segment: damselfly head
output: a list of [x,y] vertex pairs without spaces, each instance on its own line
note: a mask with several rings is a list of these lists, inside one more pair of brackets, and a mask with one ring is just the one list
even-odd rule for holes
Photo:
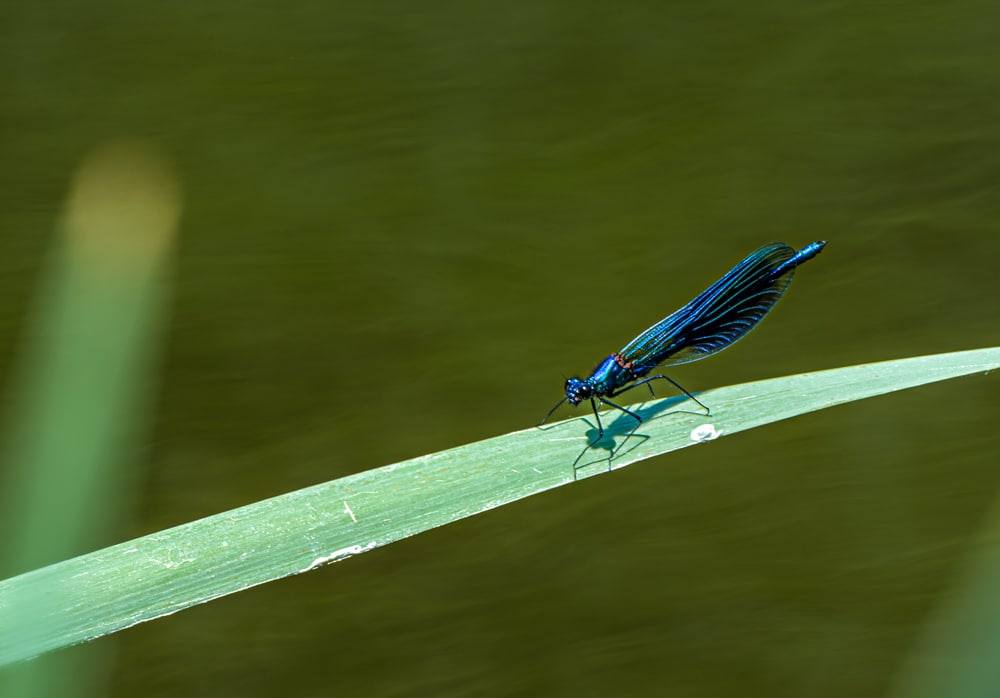
[[565,387],[566,395],[566,399],[571,405],[576,406],[581,402],[592,397],[594,393],[592,385],[587,381],[577,378],[571,378],[566,381]]

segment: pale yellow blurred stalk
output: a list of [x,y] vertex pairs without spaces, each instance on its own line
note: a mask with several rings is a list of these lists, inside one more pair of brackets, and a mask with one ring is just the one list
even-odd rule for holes
[[[138,448],[149,406],[163,324],[166,274],[180,212],[180,188],[169,166],[150,148],[140,143],[118,143],[101,148],[83,163],[73,180],[67,207],[40,282],[37,301],[16,375],[3,377],[8,396],[2,456],[0,579],[116,542],[123,512],[128,509],[140,461]],[[0,696],[70,696],[100,693],[108,660],[104,645],[75,649],[0,672]],[[39,588],[13,601],[15,621],[0,631],[21,638],[34,631],[33,600],[60,594],[58,588]]]

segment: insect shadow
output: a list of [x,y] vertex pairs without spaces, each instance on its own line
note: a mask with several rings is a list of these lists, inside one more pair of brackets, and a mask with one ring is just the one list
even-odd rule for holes
[[[620,411],[613,421],[605,425],[603,436],[599,436],[600,432],[596,424],[586,416],[579,418],[590,426],[586,433],[587,444],[573,462],[574,479],[577,479],[579,471],[595,464],[606,461],[609,472],[614,459],[632,452],[651,437],[637,431],[641,426],[651,420],[667,414],[679,413],[705,415],[704,411],[697,409],[673,409],[677,406],[690,401],[687,396],[682,395],[643,405],[637,408],[630,407],[631,411],[641,417],[642,421],[638,422],[628,414]],[[600,450],[607,451],[607,456],[600,456],[581,463],[587,451],[596,451]],[[620,444],[616,445],[617,437],[624,436]]]

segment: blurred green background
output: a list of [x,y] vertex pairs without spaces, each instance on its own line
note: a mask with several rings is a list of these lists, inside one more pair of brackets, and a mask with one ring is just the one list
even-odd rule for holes
[[[5,416],[38,284],[71,175],[94,146],[126,135],[148,139],[171,158],[184,184],[184,211],[172,275],[172,300],[149,436],[130,462],[138,482],[129,526],[109,544],[307,485],[536,423],[561,396],[563,377],[580,373],[696,293],[761,242],[829,240],[761,329],[728,353],[671,372],[689,390],[841,365],[997,344],[1000,197],[1000,10],[992,3],[623,2],[445,3],[72,3],[58,0],[0,8],[0,390]],[[879,696],[897,681],[926,621],[945,599],[1000,485],[997,381],[992,377],[951,382],[819,413],[579,483],[345,562],[219,600],[99,641],[118,644],[107,678],[113,695],[482,695]]]

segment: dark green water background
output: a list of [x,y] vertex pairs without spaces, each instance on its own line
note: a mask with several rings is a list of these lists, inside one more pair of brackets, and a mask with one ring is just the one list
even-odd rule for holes
[[[826,367],[997,344],[1000,303],[1000,9],[988,2],[734,2],[152,3],[55,1],[4,4],[0,19],[0,381],[11,373],[70,174],[94,146],[126,135],[150,139],[172,158],[184,182],[186,206],[175,266],[173,304],[152,434],[137,464],[143,483],[125,539],[328,479],[531,425],[559,398],[564,375],[580,373],[696,292],[761,242],[829,240],[762,328],[730,352],[671,374],[691,390]],[[895,680],[927,617],[941,603],[1000,484],[997,377],[961,380],[822,412],[579,483],[320,570],[235,595],[119,634],[111,681],[115,696],[481,696],[485,695],[880,696]]]

